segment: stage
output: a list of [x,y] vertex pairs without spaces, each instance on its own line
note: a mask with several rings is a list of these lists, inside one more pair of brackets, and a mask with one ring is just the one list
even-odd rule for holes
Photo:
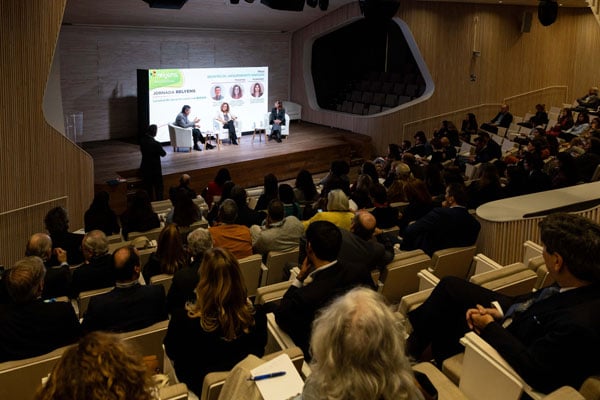
[[[244,133],[237,147],[225,142],[217,149],[187,152],[174,152],[171,146],[163,145],[167,154],[162,160],[162,168],[166,195],[170,186],[177,185],[179,177],[183,172],[192,175],[192,186],[199,194],[221,167],[228,167],[234,182],[247,188],[262,185],[264,175],[274,173],[280,181],[294,179],[299,170],[306,169],[315,174],[327,171],[332,160],[343,159],[353,163],[360,163],[371,156],[371,139],[367,136],[329,127],[304,122],[294,121],[290,125],[290,135],[280,143],[266,140],[264,134],[260,140],[257,134],[253,141],[252,134]],[[111,205],[118,214],[125,209],[127,194],[140,186],[138,171],[141,160],[139,146],[132,140],[111,140],[107,141],[82,143],[82,148],[92,156],[94,163],[95,190],[107,190],[111,195]],[[107,183],[121,177],[128,181],[117,184]]]

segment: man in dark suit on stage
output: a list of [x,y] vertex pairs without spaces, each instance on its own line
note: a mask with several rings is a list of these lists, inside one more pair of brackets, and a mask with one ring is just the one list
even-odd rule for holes
[[115,251],[113,257],[116,279],[116,286],[112,291],[105,294],[96,296],[91,299],[83,320],[83,327],[85,331],[103,330],[115,332],[125,332],[144,328],[160,321],[167,319],[165,291],[163,285],[141,285],[138,281],[141,269],[139,256],[136,249],[130,246],[124,246]]
[[463,184],[453,183],[446,187],[445,200],[442,207],[435,208],[427,214],[406,227],[401,246],[402,250],[408,250],[421,249],[430,256],[437,250],[455,247],[471,246],[476,242],[480,227],[479,223],[469,212],[466,207],[468,197]]
[[6,288],[10,298],[10,303],[0,305],[0,362],[28,358],[44,354],[77,341],[81,335],[81,328],[71,304],[67,302],[44,302],[41,298],[44,282],[45,269],[42,259],[31,255],[19,261],[5,273]]
[[300,272],[290,287],[284,295],[279,306],[275,311],[276,322],[304,352],[305,358],[309,358],[308,350],[312,323],[318,310],[330,302],[334,298],[359,285],[372,286],[372,280],[369,273],[357,273],[341,264],[337,260],[342,241],[341,230],[329,221],[317,221],[310,224],[306,231],[306,255]]
[[578,388],[587,377],[600,373],[600,343],[600,226],[591,220],[573,214],[552,214],[540,222],[541,240],[544,245],[543,256],[550,275],[556,281],[556,285],[515,298],[508,297],[456,278],[444,278],[436,287],[424,304],[408,314],[414,331],[407,342],[408,354],[418,359],[430,344],[434,359],[440,363],[446,358],[463,350],[458,340],[471,328],[497,350],[528,384],[537,390],[548,392],[566,384]]

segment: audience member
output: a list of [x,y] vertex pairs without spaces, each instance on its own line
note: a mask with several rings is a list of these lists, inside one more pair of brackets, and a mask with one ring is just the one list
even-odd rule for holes
[[197,198],[196,192],[190,187],[191,181],[191,176],[188,174],[182,174],[180,177],[178,186],[171,187],[169,191],[169,198],[174,205],[175,203],[176,196],[179,190],[183,190],[189,198],[193,200]]
[[278,198],[278,181],[275,175],[270,173],[264,176],[264,180],[263,193],[260,195],[254,210],[266,210],[268,205],[271,200]]
[[491,201],[499,200],[504,197],[504,192],[500,180],[497,168],[494,164],[487,163],[482,166],[482,172],[480,177],[478,180],[471,182],[468,188],[468,209],[475,209],[481,205]]
[[393,243],[385,234],[377,235],[384,243],[379,242],[374,237],[376,226],[376,221],[374,216],[370,213],[366,211],[358,211],[353,219],[350,231],[340,230],[342,235],[342,244],[337,259],[340,264],[345,268],[347,274],[353,274],[356,280],[362,282],[368,282],[373,289],[376,289],[374,282],[370,278],[372,270],[378,269],[383,272],[394,257]]
[[552,189],[556,189],[571,186],[577,183],[579,178],[577,169],[575,163],[575,159],[571,155],[566,152],[562,152],[557,155],[557,163],[553,174],[551,178],[552,180]]
[[120,228],[118,219],[115,213],[111,208],[109,204],[109,193],[105,191],[100,191],[95,194],[93,201],[84,215],[84,229],[86,233],[97,229],[103,231],[108,236],[120,233]]
[[213,246],[224,248],[232,252],[237,259],[241,259],[252,255],[252,242],[250,230],[247,226],[241,225],[236,223],[238,209],[236,203],[231,199],[226,199],[221,205],[219,211],[219,223],[209,228],[213,241]]
[[409,166],[402,162],[396,164],[395,170],[393,176],[394,179],[389,186],[387,191],[387,195],[388,201],[392,203],[397,202],[407,202],[406,195],[404,189],[406,185],[409,180],[414,179]]
[[344,160],[334,160],[331,164],[329,172],[320,182],[322,186],[321,192],[320,194],[321,198],[326,198],[331,190],[341,189],[347,196],[350,194],[350,183],[348,175],[350,168],[348,163]]
[[447,186],[445,202],[442,207],[435,208],[423,217],[411,224],[405,229],[401,249],[406,250],[421,249],[430,256],[437,250],[455,247],[471,246],[476,242],[480,227],[479,223],[468,211],[466,207],[468,200],[464,185],[453,183]]
[[188,243],[187,250],[191,260],[187,265],[175,272],[170,289],[167,295],[167,308],[171,314],[175,308],[183,308],[187,302],[193,302],[196,298],[194,290],[199,280],[200,267],[204,253],[213,247],[213,243],[209,230],[204,228],[199,228],[188,234],[187,241]]
[[430,163],[425,167],[424,180],[425,184],[430,195],[433,197],[443,196],[445,192],[445,187],[444,180],[442,176],[442,172],[444,171],[444,167],[440,164]]
[[424,179],[424,173],[423,168],[420,162],[418,162],[416,158],[413,154],[409,152],[405,152],[402,156],[402,162],[409,166],[411,172],[414,178]]
[[302,219],[303,215],[301,208],[296,199],[294,194],[294,190],[291,185],[287,184],[280,184],[278,190],[278,197],[284,205],[284,210],[285,216],[294,216],[299,219]]
[[217,200],[213,201],[211,208],[209,210],[206,218],[211,226],[215,224],[218,214],[220,206],[226,199],[232,198],[232,191],[234,187],[238,185],[231,181],[227,181],[223,186],[222,192],[220,197],[218,201]]
[[267,214],[263,211],[259,211],[251,209],[248,204],[247,193],[245,189],[239,185],[235,185],[231,190],[231,199],[234,200],[237,206],[237,217],[236,222],[247,227],[251,227],[253,225],[261,225]]
[[209,182],[207,186],[203,192],[203,196],[208,206],[211,207],[213,203],[215,196],[221,196],[225,182],[231,181],[231,177],[229,172],[227,168],[220,168],[213,180]]
[[579,174],[579,181],[586,182],[584,183],[590,182],[598,165],[600,164],[600,139],[591,136],[586,142],[585,149],[585,153],[575,159],[575,164]]
[[72,271],[72,281],[71,288],[72,296],[76,297],[80,292],[115,286],[115,273],[108,247],[108,241],[106,235],[101,230],[93,230],[85,234],[82,244],[82,248],[84,256],[84,263]]
[[484,131],[480,131],[476,140],[476,144],[475,155],[473,162],[477,164],[478,163],[485,163],[489,162],[493,160],[497,160],[501,159],[502,155],[502,151],[500,145],[490,138],[489,133]]
[[116,332],[125,332],[144,328],[167,318],[164,287],[160,285],[140,285],[139,278],[141,269],[139,256],[137,250],[130,246],[125,246],[116,250],[113,255],[113,263],[115,268],[116,286],[111,292],[91,297],[86,313],[84,314],[82,326],[86,332],[101,330]]
[[138,190],[135,194],[124,213],[121,215],[122,235],[127,241],[129,232],[143,232],[160,227],[160,221],[158,215],[153,210],[150,199],[147,192],[143,190]]
[[582,96],[582,97],[577,99],[577,102],[582,110],[590,109],[595,110],[600,106],[600,98],[598,95],[598,87],[591,87],[586,95]]
[[10,300],[10,304],[0,304],[0,362],[22,359],[41,355],[76,341],[81,336],[81,328],[71,304],[67,302],[44,302],[41,298],[44,282],[45,268],[41,258],[33,256],[18,260],[14,266],[5,272],[6,287]]
[[419,179],[415,179],[407,182],[406,186],[404,188],[408,204],[402,211],[399,216],[398,225],[400,229],[400,236],[402,236],[407,226],[417,220],[423,217],[433,209],[433,204],[432,197],[423,181]]
[[395,164],[400,161],[401,161],[402,157],[402,153],[409,150],[412,146],[401,150],[399,146],[393,142],[388,145],[388,150],[387,155],[385,159],[385,162],[379,175],[385,178],[395,169]]
[[407,152],[412,154],[416,156],[426,157],[432,153],[432,149],[426,138],[424,131],[417,131],[414,136],[415,142],[414,146],[410,148]]
[[234,365],[250,354],[262,357],[267,340],[266,318],[264,312],[259,308],[254,308],[248,299],[238,262],[232,253],[224,249],[217,248],[205,251],[201,268],[200,279],[196,288],[197,300],[193,303],[188,303],[185,308],[173,310],[164,344],[167,354],[172,361],[178,378],[183,382],[196,394],[200,397],[204,377],[208,372],[230,370]]
[[356,185],[354,186],[354,190],[351,190],[350,198],[356,205],[358,209],[364,209],[373,207],[373,205],[370,196],[370,190],[374,183],[370,176],[366,174],[362,174],[358,176]]
[[389,201],[388,203],[386,188],[381,184],[375,184],[371,191],[371,196],[373,200],[374,208],[371,212],[376,219],[376,227],[382,229],[388,229],[398,225],[399,212],[397,207],[391,207]]
[[523,159],[523,167],[527,175],[526,182],[526,193],[535,193],[550,190],[552,184],[551,179],[543,170],[544,163],[540,156],[536,153],[527,152]]
[[557,284],[539,291],[512,298],[453,277],[443,278],[423,305],[408,314],[414,331],[408,341],[408,354],[418,359],[430,344],[432,353],[438,365],[447,358],[465,349],[458,341],[468,330],[473,330],[500,353],[525,381],[539,391],[548,392],[565,385],[578,388],[587,377],[600,373],[597,360],[600,356],[600,234],[600,225],[583,217],[571,214],[552,214],[540,222],[541,240],[544,245],[543,257],[551,277]]
[[513,120],[513,116],[509,111],[509,107],[507,104],[503,104],[500,110],[496,116],[488,123],[482,124],[481,129],[488,131],[488,132],[497,133],[498,129],[496,128],[501,127],[508,128]]
[[157,125],[152,124],[148,128],[146,134],[140,137],[141,164],[139,169],[142,177],[144,186],[150,197],[156,200],[162,200],[164,189],[161,162],[161,158],[167,155],[161,144],[155,139],[157,132]]
[[334,298],[357,285],[372,285],[371,276],[366,277],[360,281],[355,274],[337,261],[342,242],[342,235],[339,228],[327,221],[317,221],[309,225],[306,231],[306,257],[303,262],[300,272],[284,295],[275,313],[276,321],[280,328],[290,335],[295,344],[303,350],[306,359],[310,359],[308,348],[312,323],[317,312]]
[[525,127],[534,128],[540,125],[544,125],[544,126],[548,123],[549,119],[548,120],[548,115],[545,110],[545,104],[536,104],[535,109],[536,107],[536,113],[531,117],[530,117],[528,121],[518,123],[518,125]]
[[[69,265],[67,262],[67,253],[61,248],[53,248],[50,236],[44,233],[36,233],[31,236],[27,243],[25,255],[29,257],[35,256],[41,258],[46,269],[42,297],[44,299],[49,299],[58,297],[71,295],[71,285],[72,277]],[[54,258],[58,261],[53,265]],[[52,257],[53,253],[56,256]]]
[[462,121],[460,136],[460,139],[468,143],[472,142],[471,141],[471,137],[477,134],[479,127],[475,114],[469,112],[466,119]]
[[336,189],[331,191],[330,191],[327,197],[327,207],[326,211],[319,210],[315,215],[308,220],[304,221],[303,222],[305,229],[311,224],[316,221],[328,221],[343,229],[349,230],[354,216],[353,212],[350,211],[349,206],[349,200],[345,193],[340,189]]
[[69,218],[66,209],[62,207],[54,207],[46,215],[44,220],[45,226],[52,240],[53,249],[60,248],[67,252],[67,262],[71,265],[76,265],[83,262],[83,256],[80,245],[84,235],[69,232]]
[[304,232],[304,225],[294,216],[285,216],[284,209],[284,204],[279,199],[274,199],[269,203],[267,215],[264,225],[260,226],[254,224],[250,229],[252,237],[252,242],[255,253],[261,254],[265,260],[269,251],[286,251],[298,247],[300,238]]
[[173,200],[173,206],[174,206],[167,216],[166,221],[167,224],[174,223],[181,227],[188,227],[194,223],[200,221],[202,218],[202,214],[200,209],[189,196],[188,192],[183,189],[178,189]]
[[150,284],[152,276],[163,274],[167,274],[172,275],[179,270],[185,267],[187,264],[186,256],[181,235],[176,224],[168,224],[162,230],[158,238],[156,251],[151,254],[147,262],[143,267],[142,275],[146,284]]
[[86,399],[136,400],[152,400],[156,398],[153,393],[154,385],[140,354],[136,352],[132,346],[114,334],[99,332],[94,332],[83,337],[78,344],[67,349],[54,367],[46,383],[39,388],[33,400]]
[[560,112],[558,119],[555,125],[548,130],[547,133],[548,135],[557,136],[561,133],[561,131],[570,129],[574,124],[571,108],[563,108]]
[[415,379],[404,351],[405,327],[399,316],[386,305],[381,295],[364,288],[356,288],[335,300],[332,304],[321,310],[313,325],[311,343],[311,350],[313,357],[310,367],[312,372],[306,381],[301,396],[303,400],[339,399],[383,400],[400,399],[420,399],[421,395],[414,382]]
[[570,129],[564,130],[558,134],[558,137],[566,141],[570,141],[574,138],[580,136],[584,133],[589,130],[589,115],[585,112],[580,112],[578,115],[576,120],[574,124]]
[[295,198],[302,204],[311,204],[317,200],[318,200],[319,194],[314,183],[312,176],[310,172],[302,168],[298,173],[296,178],[294,190]]

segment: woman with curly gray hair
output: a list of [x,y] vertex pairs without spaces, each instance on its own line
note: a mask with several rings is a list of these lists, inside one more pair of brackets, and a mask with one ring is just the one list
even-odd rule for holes
[[312,373],[306,381],[302,395],[303,400],[347,400],[351,399],[376,400],[423,399],[422,395],[414,382],[414,376],[404,350],[404,326],[398,314],[392,312],[378,293],[366,288],[356,288],[339,298],[321,312],[318,318],[314,321],[311,342],[312,359],[311,366]]

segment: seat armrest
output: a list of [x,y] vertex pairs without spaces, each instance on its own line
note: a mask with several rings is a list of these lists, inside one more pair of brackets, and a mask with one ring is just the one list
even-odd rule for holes
[[417,275],[419,278],[419,291],[430,289],[434,287],[438,284],[440,279],[429,270],[428,269],[424,269],[417,273]]
[[429,296],[434,289],[425,290],[410,294],[402,297],[398,310],[402,315],[407,316],[410,311],[411,311],[423,303]]

